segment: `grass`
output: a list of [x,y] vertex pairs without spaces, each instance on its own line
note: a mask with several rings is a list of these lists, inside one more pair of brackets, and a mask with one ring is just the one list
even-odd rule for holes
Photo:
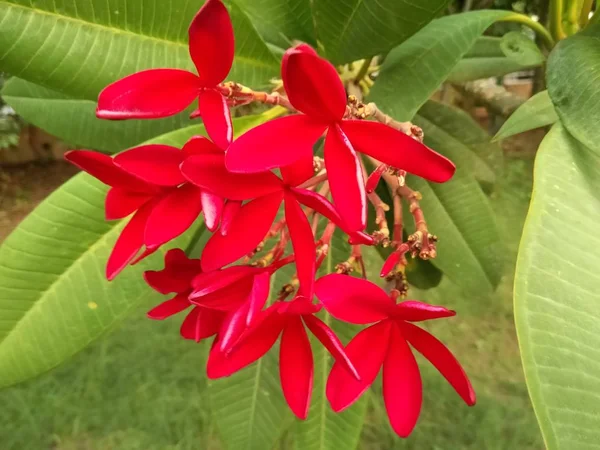
[[[112,334],[99,341],[63,366],[35,380],[0,392],[0,450],[110,450],[154,450],[221,449],[210,415],[204,371],[204,348],[179,339],[177,320],[160,323],[147,320],[142,309]],[[540,450],[543,446],[524,383],[512,317],[511,276],[507,275],[495,296],[490,299],[466,299],[446,279],[437,289],[425,292],[429,301],[445,303],[449,297],[460,314],[454,321],[435,323],[433,330],[458,356],[473,380],[478,396],[478,405],[472,409],[464,406],[442,377],[427,363],[422,361],[425,395],[422,417],[413,435],[407,440],[397,439],[388,425],[382,403],[373,395],[361,445],[364,450],[395,449],[446,450],[507,449]],[[531,161],[516,159],[510,163],[494,202],[500,217],[503,236],[507,244],[507,267],[511,266],[528,200],[527,189],[531,183]]]

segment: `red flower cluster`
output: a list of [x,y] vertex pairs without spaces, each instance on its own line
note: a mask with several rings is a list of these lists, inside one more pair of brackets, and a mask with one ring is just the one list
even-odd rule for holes
[[[157,118],[181,112],[198,97],[199,109],[192,116],[201,116],[211,140],[197,135],[180,149],[164,145],[146,145],[127,150],[113,158],[87,150],[69,152],[66,158],[110,187],[106,199],[106,220],[121,219],[132,215],[116,243],[107,263],[107,279],[112,279],[130,263],[137,262],[187,230],[202,212],[207,229],[214,232],[199,259],[189,259],[181,249],[168,250],[163,271],[146,271],[145,281],[159,293],[175,295],[149,312],[148,316],[160,320],[191,308],[180,329],[183,338],[199,341],[215,335],[207,367],[209,378],[228,376],[262,357],[280,337],[280,371],[283,393],[292,411],[302,419],[308,414],[313,378],[313,359],[308,329],[336,360],[327,385],[327,395],[335,412],[346,408],[367,389],[383,366],[384,398],[391,422],[398,435],[408,436],[417,421],[421,403],[421,379],[408,342],[434,364],[469,405],[476,401],[468,379],[450,352],[433,336],[409,322],[453,316],[455,312],[413,301],[399,303],[371,282],[334,273],[315,281],[315,274],[329,240],[314,238],[318,222],[309,220],[309,214],[326,219],[329,239],[336,225],[347,234],[352,245],[375,245],[373,237],[366,233],[367,194],[377,182],[365,180],[359,151],[389,167],[443,183],[454,174],[454,164],[418,141],[380,122],[348,119],[346,91],[334,67],[304,43],[287,51],[282,62],[282,78],[290,105],[300,113],[276,119],[252,129],[234,141],[229,106],[237,104],[231,98],[231,87],[222,84],[233,63],[234,39],[229,13],[220,0],[208,0],[193,20],[189,30],[190,55],[200,75],[174,69],[156,69],[133,74],[107,87],[100,95],[97,116],[110,119]],[[335,318],[355,324],[374,324],[359,333],[346,348],[328,326],[315,315],[324,307]],[[298,275],[273,304],[267,306],[273,273],[294,261]],[[312,148],[324,133],[324,169],[316,175]],[[256,259],[250,264],[229,265],[243,257]],[[277,235],[280,239],[269,248],[266,243]],[[328,183],[319,193],[315,188],[322,182]],[[288,239],[294,252],[286,256]],[[284,300],[297,289],[292,301]],[[277,217],[283,203],[283,217]],[[326,198],[330,191],[333,203]]]

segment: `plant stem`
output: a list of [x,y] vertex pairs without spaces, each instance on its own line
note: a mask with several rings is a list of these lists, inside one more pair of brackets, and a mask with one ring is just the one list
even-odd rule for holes
[[598,8],[597,8],[592,17],[589,19],[587,27],[588,26],[593,25],[599,23],[600,23],[600,7]]
[[[505,22],[510,22],[519,23],[524,25],[530,28],[538,34],[542,38],[545,45],[550,50],[554,47],[555,41],[549,31],[540,23],[535,21],[529,17],[523,14],[515,13],[507,16],[499,20]],[[558,1],[562,0],[555,0]],[[560,19],[559,22],[560,25]]]
[[575,34],[580,29],[579,22],[580,12],[582,7],[581,0],[567,0],[567,6],[566,13],[564,18],[563,25],[568,35]]
[[354,81],[358,83],[367,75],[372,61],[372,58],[366,58],[364,61],[357,74]]
[[582,8],[580,12],[579,19],[579,23],[581,27],[583,27],[587,25],[589,21],[589,17],[593,4],[594,0],[583,0]]
[[567,37],[567,36],[562,27],[562,16],[564,8],[563,0],[550,0],[550,8],[549,12],[550,20],[550,30],[555,40],[558,41],[563,39]]

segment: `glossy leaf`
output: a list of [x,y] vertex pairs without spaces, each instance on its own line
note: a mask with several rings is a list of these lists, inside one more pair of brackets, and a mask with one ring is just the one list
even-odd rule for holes
[[484,78],[501,76],[507,74],[540,66],[546,60],[535,42],[522,33],[518,32],[509,32],[501,38],[483,36],[479,38],[469,52],[461,59],[448,76],[448,81],[455,82],[462,82]]
[[530,130],[554,124],[558,119],[554,106],[549,96],[548,91],[542,91],[529,99],[512,114],[503,125],[495,136],[493,140],[500,140]]
[[559,43],[552,52],[548,60],[547,75],[548,92],[562,123],[573,136],[589,148],[600,153],[600,130],[598,126],[598,105],[600,101],[600,92],[597,81],[600,76],[600,54],[599,50],[600,24],[596,24],[577,34]]
[[[51,0],[44,0],[33,3],[27,0],[3,0],[0,4],[0,65],[13,75],[77,98],[95,100],[100,90],[110,83],[124,76],[143,69],[162,67],[193,69],[187,46],[187,27],[202,3],[156,2],[152,0],[135,0],[124,3],[114,0],[91,0],[83,4],[75,0],[58,3]],[[231,12],[237,46],[232,74],[238,82],[255,87],[267,85],[278,70],[277,62],[243,12],[234,5]]]
[[368,100],[374,101],[385,112],[400,120],[410,120],[418,110],[438,88],[485,30],[494,22],[510,15],[508,11],[495,11],[483,10],[449,16],[433,21],[409,39],[395,48],[387,56]]
[[440,13],[447,6],[448,0],[421,0],[418,4],[405,0],[353,0],[341,2],[337,0],[317,0],[312,2],[317,36],[324,47],[326,57],[336,64],[348,62],[385,52],[402,42],[415,33]]
[[536,157],[533,196],[521,241],[517,263],[514,295],[516,324],[526,378],[531,397],[548,449],[583,450],[597,446],[599,435],[596,418],[600,415],[598,369],[598,349],[600,345],[600,315],[597,310],[600,299],[600,242],[597,231],[600,215],[600,157],[575,139],[558,123],[544,139]]
[[152,138],[191,123],[185,113],[174,117],[152,121],[135,120],[131,121],[110,121],[97,119],[95,115],[96,102],[83,99],[74,99],[53,90],[13,77],[5,85],[2,92],[3,99],[22,117],[28,122],[42,129],[76,147],[89,148],[108,153],[113,153],[134,146]]

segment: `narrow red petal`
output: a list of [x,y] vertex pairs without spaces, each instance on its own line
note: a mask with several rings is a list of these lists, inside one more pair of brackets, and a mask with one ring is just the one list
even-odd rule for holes
[[334,66],[329,62],[313,53],[292,48],[286,52],[282,66],[282,77],[288,98],[294,107],[308,115],[324,122],[329,123],[341,120],[346,110],[346,94],[344,86]]
[[323,304],[326,310],[339,320],[357,324],[366,324],[376,322],[387,318],[394,313],[395,305],[393,300],[378,286],[366,280],[340,274],[329,274],[317,280],[315,284],[315,291],[318,298]]
[[232,24],[227,9],[220,0],[207,0],[193,20],[189,28],[189,49],[190,55],[198,71],[201,82],[204,86],[212,87],[223,81],[229,73],[234,57],[234,34]]
[[103,183],[110,186],[141,192],[157,192],[156,188],[137,178],[129,174],[114,164],[114,160],[110,156],[90,150],[73,150],[65,153],[65,159],[78,167]]
[[210,140],[204,136],[198,135],[199,136],[194,136],[188,140],[181,150],[184,156],[187,157],[195,155],[217,154],[224,155],[224,150],[223,150]]
[[393,325],[391,339],[386,358],[383,364],[383,396],[386,409],[391,426],[400,437],[408,437],[414,428],[419,417],[422,403],[422,383],[418,365],[408,345],[397,326]]
[[227,314],[223,322],[219,332],[219,350],[222,352],[228,352],[233,344],[237,342],[247,328],[246,322],[246,318],[248,314],[248,303],[245,302],[237,309]]
[[346,368],[346,370],[354,376],[357,380],[361,380],[358,372],[349,358],[346,353],[343,345],[337,336],[330,327],[314,315],[304,315],[303,319],[306,325],[313,334],[329,352],[335,360],[337,362]]
[[183,338],[198,342],[201,340],[217,334],[225,315],[223,312],[199,307],[195,307],[186,317],[183,322],[180,329],[180,333]]
[[450,160],[434,151],[418,141],[400,131],[378,122],[359,120],[343,120],[342,127],[348,138],[357,151],[369,155],[383,163],[435,182],[444,182],[450,179],[455,171],[455,166]]
[[238,283],[227,286],[219,290],[203,296],[194,298],[190,296],[190,301],[193,303],[203,307],[228,312],[230,312],[240,308],[248,299],[249,294],[252,288],[252,278],[248,279],[241,279]]
[[99,95],[96,116],[103,119],[150,119],[171,116],[184,110],[193,102],[198,95],[200,86],[200,81],[197,76],[187,71],[175,69],[153,69],[135,73],[113,83],[104,89]]
[[226,153],[226,166],[231,172],[248,173],[259,172],[289,165],[300,159],[312,157],[314,145],[325,130],[326,126],[303,115],[291,115],[272,120],[249,130],[238,138],[231,144]]
[[346,354],[353,363],[360,377],[360,381],[346,369],[345,365],[338,362],[334,364],[327,381],[326,390],[327,398],[335,412],[340,412],[356,401],[371,385],[379,372],[387,353],[391,326],[388,320],[369,327],[359,332],[350,342],[346,348]]
[[386,164],[380,164],[369,176],[366,182],[366,192],[371,193],[376,190],[378,184],[383,174],[390,167]]
[[280,378],[283,394],[292,412],[299,418],[303,420],[307,418],[313,384],[314,369],[313,356],[309,340],[300,317],[295,317],[288,320],[287,324],[282,333],[279,362],[280,366]]
[[160,304],[148,312],[147,315],[150,319],[159,320],[163,320],[184,310],[191,306],[191,304],[187,298],[186,294],[179,294],[175,296],[175,297]]
[[202,256],[202,267],[204,271],[210,271],[218,269],[235,261],[253,251],[264,238],[268,232],[279,209],[283,195],[282,191],[261,197],[244,205],[237,214],[235,220],[226,236],[216,233],[210,238],[205,247]]
[[142,193],[128,190],[123,188],[113,187],[107,193],[105,201],[105,216],[106,220],[114,220],[123,218],[128,216],[132,213],[140,208],[153,197],[153,194]]
[[202,190],[200,196],[201,208],[203,212],[206,228],[213,233],[219,226],[224,206],[224,200],[222,197],[207,191]]
[[275,305],[262,313],[260,318],[244,335],[239,343],[238,343],[230,353],[221,352],[217,341],[210,351],[207,366],[207,374],[210,379],[214,379],[229,376],[259,359],[273,346],[281,332],[285,323],[285,318],[278,311]]
[[457,315],[455,311],[446,309],[445,307],[427,304],[422,302],[409,300],[410,301],[404,301],[396,305],[395,316],[403,320],[414,322],[450,317]]
[[400,259],[400,253],[394,251],[385,261],[383,265],[380,273],[380,277],[385,277],[392,271],[399,261]]
[[220,233],[224,236],[228,234],[231,226],[237,214],[242,206],[242,201],[236,201],[228,200],[224,208],[221,222]]
[[180,293],[189,291],[192,286],[192,280],[201,272],[200,261],[197,259],[189,259],[183,250],[175,248],[168,251],[165,256],[165,266],[163,270],[159,271],[148,271],[144,272],[144,278],[150,287],[164,295],[171,293]]
[[228,199],[241,201],[260,197],[283,189],[281,180],[274,174],[270,172],[243,174],[229,172],[225,166],[224,155],[215,155],[198,155],[187,158],[181,167],[183,174],[189,181],[202,188]]
[[132,175],[150,183],[163,186],[176,186],[186,181],[179,168],[179,167],[185,155],[177,148],[165,145],[146,145],[133,148],[117,155],[114,159],[115,164],[122,169]]
[[332,197],[337,210],[348,228],[353,231],[362,231],[366,228],[367,212],[365,185],[361,164],[352,146],[338,125],[334,125],[329,128],[325,142],[324,155]]
[[269,297],[271,276],[269,272],[265,271],[265,272],[260,273],[254,277],[253,284],[248,300],[248,313],[246,319],[246,325],[249,326],[265,305]]
[[261,269],[246,265],[237,265],[225,268],[225,269],[202,273],[195,278],[192,283],[194,290],[190,296],[193,300],[217,291],[231,285],[238,283],[244,279],[250,279],[259,273]]
[[233,138],[233,127],[230,112],[225,97],[219,92],[213,89],[205,89],[200,93],[199,100],[199,111],[203,121],[206,131],[214,143],[221,149],[227,149]]
[[140,209],[136,212],[122,231],[115,244],[107,263],[106,272],[106,276],[109,281],[113,279],[131,262],[142,247],[144,242],[144,231],[149,217],[156,202],[152,201],[147,203]]
[[152,247],[159,246],[175,238],[185,232],[194,222],[201,212],[202,208],[201,201],[201,190],[190,184],[185,184],[180,187],[172,190],[163,197],[155,206],[147,222],[145,233],[144,242],[147,247]]
[[442,342],[426,331],[414,325],[404,322],[402,325],[402,332],[411,345],[434,365],[452,386],[467,405],[472,406],[476,403],[476,396],[468,377],[458,361]]
[[280,168],[280,170],[284,183],[289,186],[298,186],[312,177],[315,174],[313,157],[312,155],[309,157],[301,158],[289,165]]

